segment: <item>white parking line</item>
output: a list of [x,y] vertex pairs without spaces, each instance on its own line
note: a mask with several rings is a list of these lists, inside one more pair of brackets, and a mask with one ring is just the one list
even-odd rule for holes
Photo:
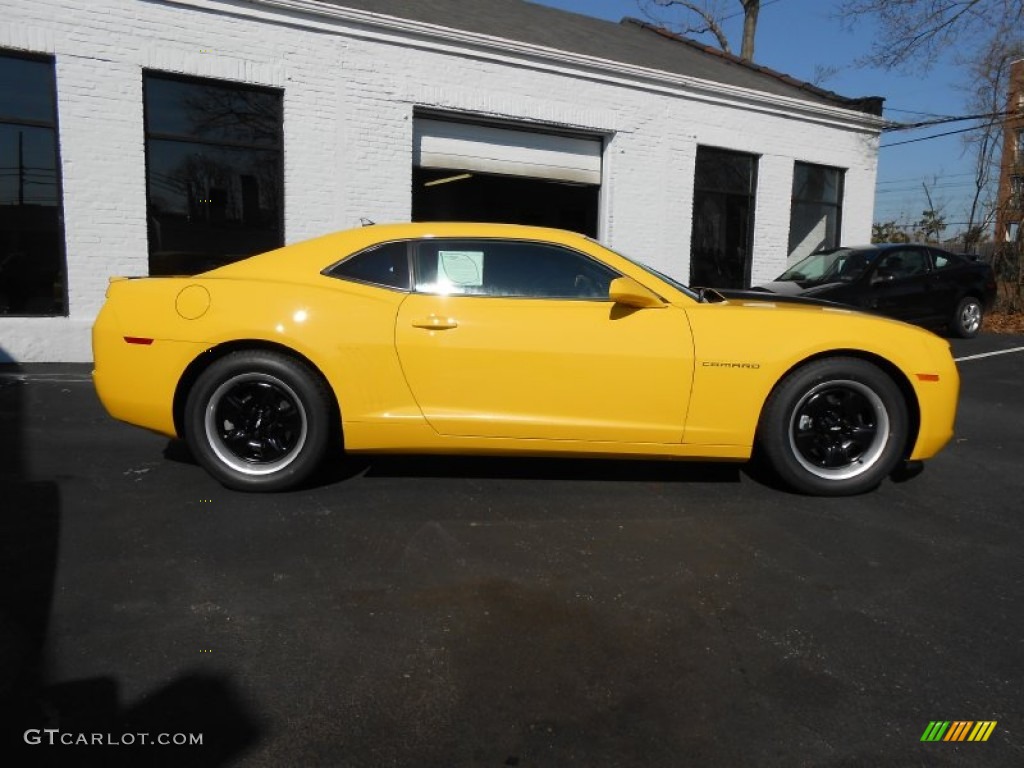
[[1000,355],[1020,352],[1024,352],[1024,346],[989,352],[955,358],[953,359],[957,362],[967,361]]

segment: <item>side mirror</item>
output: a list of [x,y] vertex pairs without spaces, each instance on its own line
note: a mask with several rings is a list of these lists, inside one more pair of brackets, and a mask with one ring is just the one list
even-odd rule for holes
[[635,308],[655,308],[664,307],[665,303],[659,296],[629,277],[620,277],[611,281],[609,288],[609,298],[616,303]]

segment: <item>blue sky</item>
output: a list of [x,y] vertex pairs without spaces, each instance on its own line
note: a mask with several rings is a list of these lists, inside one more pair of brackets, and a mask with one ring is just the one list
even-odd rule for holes
[[[929,115],[957,115],[966,113],[966,93],[959,87],[964,75],[952,62],[942,61],[926,74],[907,75],[857,67],[853,62],[867,51],[876,35],[872,21],[860,22],[853,30],[845,29],[833,15],[836,4],[825,0],[763,0],[759,16],[754,61],[803,80],[814,81],[817,67],[835,67],[839,71],[820,85],[844,96],[884,96],[886,117],[895,121],[927,120]],[[935,202],[943,209],[950,226],[945,235],[950,237],[967,218],[966,209],[972,189],[972,161],[958,135],[887,148],[883,145],[967,126],[963,123],[882,135],[874,221],[916,221],[927,204],[921,182],[928,182]],[[531,0],[541,4],[615,21],[627,16],[643,18],[637,0]],[[731,45],[738,50],[742,18],[740,14],[726,23]],[[736,12],[740,12],[740,0],[735,0]]]

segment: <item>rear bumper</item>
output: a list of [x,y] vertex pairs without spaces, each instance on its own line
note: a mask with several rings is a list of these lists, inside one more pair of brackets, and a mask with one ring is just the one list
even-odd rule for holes
[[105,306],[101,311],[93,328],[92,342],[95,365],[93,379],[100,401],[113,418],[172,437],[176,436],[173,414],[174,395],[179,381],[186,368],[207,346],[201,343],[154,339],[149,344],[128,339],[123,335],[112,310]]

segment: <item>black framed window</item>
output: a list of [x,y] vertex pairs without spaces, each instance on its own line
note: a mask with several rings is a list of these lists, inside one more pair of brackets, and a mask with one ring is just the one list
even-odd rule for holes
[[701,287],[745,288],[750,284],[758,158],[754,155],[710,147],[700,146],[697,150],[694,186],[694,202],[691,243],[690,284]]
[[557,245],[525,241],[442,239],[421,240],[413,244],[413,260],[415,271],[415,290],[422,293],[457,294],[493,297],[550,299],[583,299],[607,301],[610,282],[620,276],[615,271],[583,254]]
[[932,258],[932,262],[935,270],[942,270],[964,265],[965,261],[961,257],[947,252],[932,248],[930,251]]
[[33,57],[0,51],[0,315],[45,316],[66,315],[66,271],[56,109],[55,65],[51,58]]
[[213,80],[189,79],[151,72],[144,74],[147,203],[150,275],[196,274],[283,245],[283,102],[281,91]]
[[839,246],[843,193],[844,173],[841,169],[807,163],[797,162],[794,169],[789,245],[790,260],[802,258],[818,250],[835,248]]
[[905,248],[887,252],[878,265],[875,275],[882,276],[898,280],[915,277],[919,277],[930,271],[927,253],[923,248]]
[[341,262],[325,270],[324,274],[331,277],[403,290],[409,290],[409,276],[408,243],[403,240],[374,246],[347,258]]

